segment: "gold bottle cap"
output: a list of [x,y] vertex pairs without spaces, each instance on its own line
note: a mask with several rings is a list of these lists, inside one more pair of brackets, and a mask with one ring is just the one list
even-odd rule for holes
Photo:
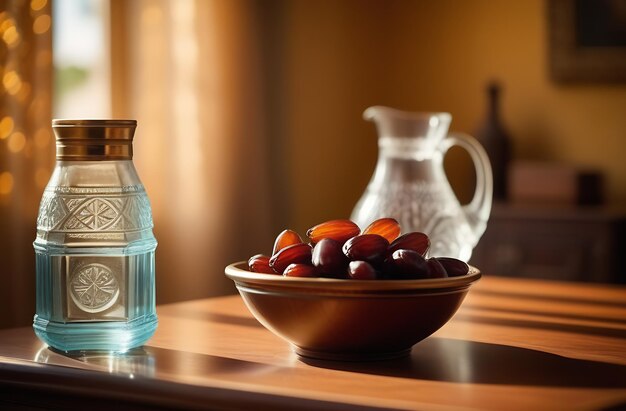
[[137,124],[136,120],[76,120],[54,119],[52,125],[56,140],[56,160],[128,160],[132,159],[132,143],[135,129]]

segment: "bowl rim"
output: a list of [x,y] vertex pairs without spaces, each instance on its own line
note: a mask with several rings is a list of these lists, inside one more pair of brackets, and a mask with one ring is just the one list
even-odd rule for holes
[[225,275],[238,285],[268,287],[276,287],[293,288],[324,291],[330,289],[338,291],[387,291],[414,290],[418,291],[439,290],[449,290],[468,287],[482,277],[479,269],[470,265],[469,273],[463,276],[429,279],[395,280],[365,280],[339,279],[319,277],[313,278],[285,277],[281,275],[258,273],[247,270],[247,261],[240,261],[225,266]]

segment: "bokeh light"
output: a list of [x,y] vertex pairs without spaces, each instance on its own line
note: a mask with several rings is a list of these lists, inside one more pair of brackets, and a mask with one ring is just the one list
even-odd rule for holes
[[23,133],[19,132],[14,132],[9,138],[7,144],[8,150],[14,153],[17,153],[23,150],[26,144],[26,139]]
[[17,72],[12,69],[4,74],[3,79],[3,85],[7,92],[12,95],[16,95],[20,90],[22,86],[21,80]]
[[46,6],[47,2],[47,0],[32,0],[30,6],[33,11],[38,11],[42,9]]
[[19,35],[15,26],[10,26],[2,33],[2,37],[3,39],[7,44],[10,47],[16,44],[19,39]]
[[51,19],[49,15],[45,14],[38,16],[35,20],[33,24],[33,29],[34,33],[39,34],[43,34],[49,30],[51,25]]
[[13,175],[9,172],[4,172],[0,173],[0,195],[6,195],[10,193],[13,189],[14,182]]
[[4,116],[0,122],[0,139],[6,139],[13,131],[14,127],[14,123],[13,118],[9,116]]

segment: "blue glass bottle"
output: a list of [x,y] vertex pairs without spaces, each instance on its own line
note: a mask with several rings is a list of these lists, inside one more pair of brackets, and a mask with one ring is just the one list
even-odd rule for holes
[[144,344],[155,332],[157,324],[155,305],[155,251],[157,243],[152,231],[153,225],[150,203],[132,162],[132,142],[136,125],[135,120],[54,120],[52,124],[56,139],[57,150],[56,165],[42,198],[37,223],[37,235],[34,245],[36,257],[36,313],[33,326],[37,336],[51,347],[64,351],[100,350],[122,352]]

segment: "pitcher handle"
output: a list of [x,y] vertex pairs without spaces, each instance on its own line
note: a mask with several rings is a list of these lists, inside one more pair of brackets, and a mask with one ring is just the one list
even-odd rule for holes
[[488,219],[491,211],[493,190],[493,179],[491,165],[487,154],[481,144],[473,137],[464,133],[450,133],[447,138],[443,141],[443,150],[444,154],[452,145],[457,145],[465,149],[470,155],[474,163],[476,174],[476,187],[474,195],[470,203],[462,207],[472,230],[475,236],[475,245],[485,231]]

